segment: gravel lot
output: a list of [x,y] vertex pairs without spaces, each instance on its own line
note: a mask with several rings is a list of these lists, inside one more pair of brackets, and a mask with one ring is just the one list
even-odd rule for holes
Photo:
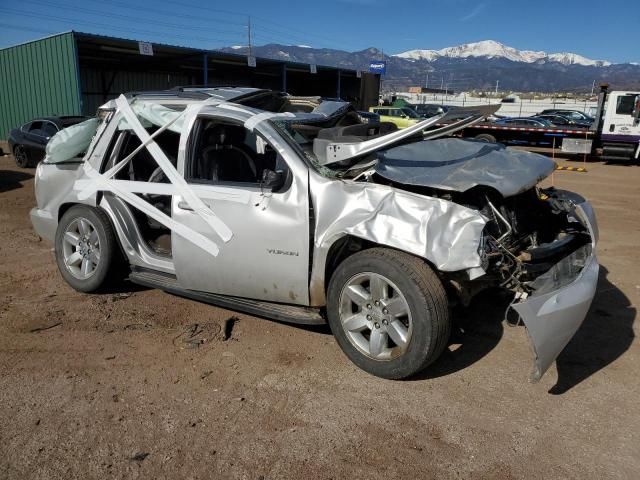
[[640,167],[588,163],[589,173],[556,172],[553,179],[556,186],[575,190],[594,200],[602,235],[598,254],[602,265],[599,291],[583,327],[542,380],[534,385],[527,383],[532,358],[524,329],[507,327],[500,321],[506,300],[489,295],[480,296],[469,310],[456,313],[458,328],[448,352],[422,377],[402,382],[379,380],[357,369],[344,357],[326,328],[300,328],[244,315],[126,284],[121,290],[99,295],[79,294],[68,287],[57,272],[50,247],[32,232],[27,212],[34,204],[33,169],[17,170],[11,156],[0,157],[0,479],[142,478],[236,478],[259,479],[292,478],[340,479],[345,478],[527,478],[636,478],[640,469],[640,390],[637,309],[640,299],[639,253],[640,229]]

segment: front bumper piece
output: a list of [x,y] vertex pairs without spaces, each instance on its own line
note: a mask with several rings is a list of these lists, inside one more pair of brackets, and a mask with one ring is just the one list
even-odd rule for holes
[[595,215],[591,206],[587,201],[576,206],[576,215],[588,228],[593,242],[582,247],[561,261],[532,283],[536,291],[526,299],[513,305],[513,309],[519,314],[526,328],[535,357],[534,365],[530,377],[531,382],[538,381],[569,342],[581,325],[589,309],[595,294],[598,279],[599,267],[595,253],[595,247],[598,240],[598,233]]

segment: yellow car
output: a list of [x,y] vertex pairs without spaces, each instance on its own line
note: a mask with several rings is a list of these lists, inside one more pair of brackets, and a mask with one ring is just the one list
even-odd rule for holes
[[382,106],[378,106],[374,107],[370,107],[369,111],[380,115],[380,122],[390,122],[395,124],[399,128],[405,128],[415,124],[424,119],[415,112],[415,111],[410,108],[404,107]]

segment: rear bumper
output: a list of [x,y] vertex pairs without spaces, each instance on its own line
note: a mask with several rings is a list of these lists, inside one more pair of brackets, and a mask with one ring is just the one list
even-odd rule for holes
[[35,232],[41,237],[53,244],[55,239],[55,235],[57,226],[57,221],[49,211],[39,209],[36,207],[30,211],[30,218]]
[[534,365],[530,377],[532,382],[538,381],[569,342],[583,322],[595,295],[598,279],[599,267],[595,253],[595,247],[598,240],[598,232],[594,212],[588,201],[576,206],[576,212],[581,221],[588,227],[592,238],[592,243],[580,248],[557,264],[550,270],[534,281],[536,291],[525,300],[513,305],[525,325],[535,357]]

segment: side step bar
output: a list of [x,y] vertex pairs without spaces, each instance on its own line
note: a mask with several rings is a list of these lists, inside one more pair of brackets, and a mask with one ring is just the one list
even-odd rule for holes
[[134,269],[128,278],[133,282],[146,287],[160,289],[166,292],[216,306],[278,321],[306,325],[316,325],[325,324],[326,322],[317,309],[242,298],[184,289],[178,286],[175,276],[159,272],[140,269]]

